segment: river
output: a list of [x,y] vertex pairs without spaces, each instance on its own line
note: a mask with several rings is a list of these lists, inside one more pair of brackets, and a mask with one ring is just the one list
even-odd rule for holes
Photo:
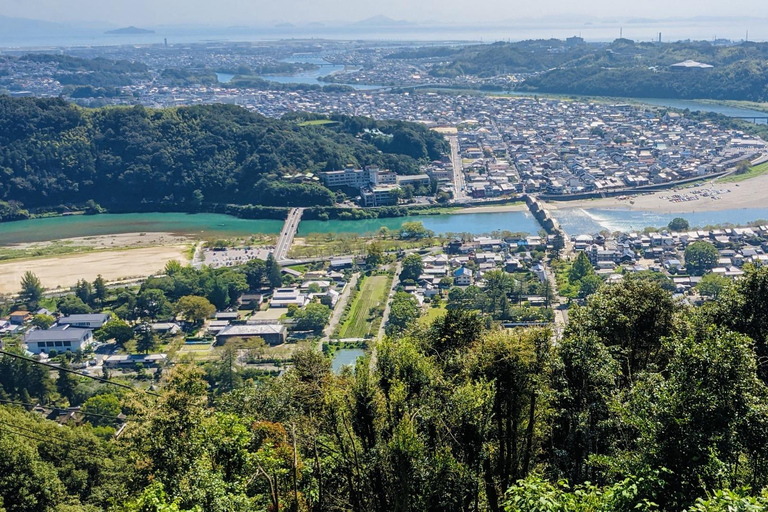
[[[255,234],[279,234],[283,221],[262,219],[242,219],[222,214],[148,213],[76,215],[0,223],[0,246],[5,245],[78,237],[140,232],[168,232],[203,238],[245,237]],[[300,222],[298,237],[319,233],[340,233],[369,234],[376,233],[383,227],[393,230],[399,229],[405,222],[418,221],[437,234],[454,233],[486,234],[499,230],[536,234],[541,228],[528,211],[426,215],[378,219],[321,221],[307,220]],[[739,209],[678,214],[601,208],[563,208],[552,212],[568,235],[596,233],[603,230],[614,231],[628,231],[641,230],[646,227],[665,227],[674,217],[684,217],[692,227],[728,223],[742,225],[761,219],[768,219],[768,208],[756,209]]]
[[[131,213],[127,214],[75,215],[0,223],[0,245],[43,241],[66,238],[140,232],[168,232],[206,238],[237,236],[243,237],[255,234],[278,234],[284,222],[277,220],[255,219],[242,219],[222,214],[148,213]],[[298,237],[313,233],[377,233],[382,226],[394,230],[399,229],[405,221],[421,221],[427,229],[440,233],[466,233],[481,234],[498,229],[519,232],[537,233],[540,228],[534,218],[527,212],[500,212],[496,213],[418,216],[361,220],[301,221]]]
[[219,83],[229,83],[233,79],[235,75],[233,74],[216,72],[217,79]]
[[[630,102],[660,107],[672,108],[681,110],[685,110],[718,113],[729,117],[746,118],[764,118],[756,121],[759,124],[765,124],[768,116],[768,112],[745,108],[725,105],[716,103],[706,100],[695,100],[660,98],[617,98],[612,98],[617,103]],[[595,98],[590,96],[551,94],[542,93],[537,96],[561,98],[565,96],[585,101],[593,100]],[[537,95],[535,92],[510,91],[506,93],[511,96],[526,97],[533,97]]]
[[124,214],[77,215],[26,220],[0,223],[0,245],[45,241],[55,239],[127,233],[156,232],[169,232],[204,237],[247,236],[253,234],[278,234],[284,222],[277,220],[249,220],[221,214],[149,213],[128,213]]
[[[343,73],[346,68],[342,65],[336,65],[332,64],[315,54],[294,54],[292,57],[280,60],[281,62],[292,63],[308,63],[317,65],[319,69],[304,71],[290,75],[261,75],[260,78],[274,82],[288,84],[292,83],[297,84],[328,85],[328,83],[318,80],[322,77],[337,73]],[[383,86],[374,85],[344,84],[359,90],[366,90],[381,89]]]
[[713,103],[694,100],[662,99],[663,98],[631,98],[631,100],[650,105],[673,108],[683,110],[687,109],[691,111],[713,112],[730,117],[753,117],[758,118],[763,117],[755,121],[760,124],[766,124],[766,117],[768,117],[768,112],[763,112],[756,110]]
[[673,218],[679,217],[687,219],[691,227],[703,227],[709,225],[725,224],[744,225],[759,220],[768,219],[768,208],[756,209],[738,209],[714,211],[706,211],[686,213],[661,213],[645,211],[599,208],[564,208],[551,212],[568,235],[587,234],[594,234],[603,230],[629,232],[642,230],[646,227],[666,227]]

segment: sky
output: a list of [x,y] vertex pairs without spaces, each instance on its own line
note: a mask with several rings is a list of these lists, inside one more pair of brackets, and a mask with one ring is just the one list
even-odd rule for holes
[[0,15],[58,22],[104,22],[119,26],[137,25],[197,24],[226,26],[233,25],[254,25],[280,22],[303,23],[315,21],[356,21],[379,15],[419,22],[489,22],[551,16],[590,16],[602,18],[631,17],[656,18],[706,16],[737,16],[768,17],[768,0],[644,0],[640,2],[625,0],[538,0],[534,2],[527,0],[389,0],[244,0],[0,0]]

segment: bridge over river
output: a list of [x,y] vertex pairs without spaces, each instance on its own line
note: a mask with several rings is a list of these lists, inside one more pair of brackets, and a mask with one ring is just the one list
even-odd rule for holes
[[302,208],[292,208],[287,217],[275,247],[274,254],[275,260],[282,264],[288,263],[287,257],[288,253],[298,229],[304,209]]

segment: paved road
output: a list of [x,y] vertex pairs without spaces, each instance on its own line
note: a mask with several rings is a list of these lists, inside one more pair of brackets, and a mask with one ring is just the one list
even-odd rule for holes
[[448,138],[451,148],[451,158],[453,169],[452,175],[454,186],[454,202],[460,202],[467,199],[467,193],[462,161],[459,149],[458,136],[449,136]]
[[274,250],[274,258],[279,262],[284,262],[287,258],[288,253],[298,229],[304,209],[302,208],[292,208],[287,217]]

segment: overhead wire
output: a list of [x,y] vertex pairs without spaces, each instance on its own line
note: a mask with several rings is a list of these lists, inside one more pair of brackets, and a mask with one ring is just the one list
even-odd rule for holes
[[33,408],[39,406],[48,409],[50,409],[55,412],[59,411],[64,412],[73,412],[87,416],[101,417],[119,422],[139,421],[135,419],[126,417],[122,418],[115,416],[106,415],[98,413],[83,411],[82,410],[70,411],[70,409],[53,406],[49,406],[40,404],[27,403],[19,401],[0,399],[0,403],[12,405],[20,405],[20,406]]
[[62,367],[36,360],[36,359],[24,356],[3,350],[0,349],[0,354],[19,359],[32,363],[41,365],[52,369],[69,373],[94,380],[133,391],[139,391],[153,396],[160,397],[161,395],[152,391],[139,389],[129,385],[112,381],[111,380],[82,373],[72,369]]

